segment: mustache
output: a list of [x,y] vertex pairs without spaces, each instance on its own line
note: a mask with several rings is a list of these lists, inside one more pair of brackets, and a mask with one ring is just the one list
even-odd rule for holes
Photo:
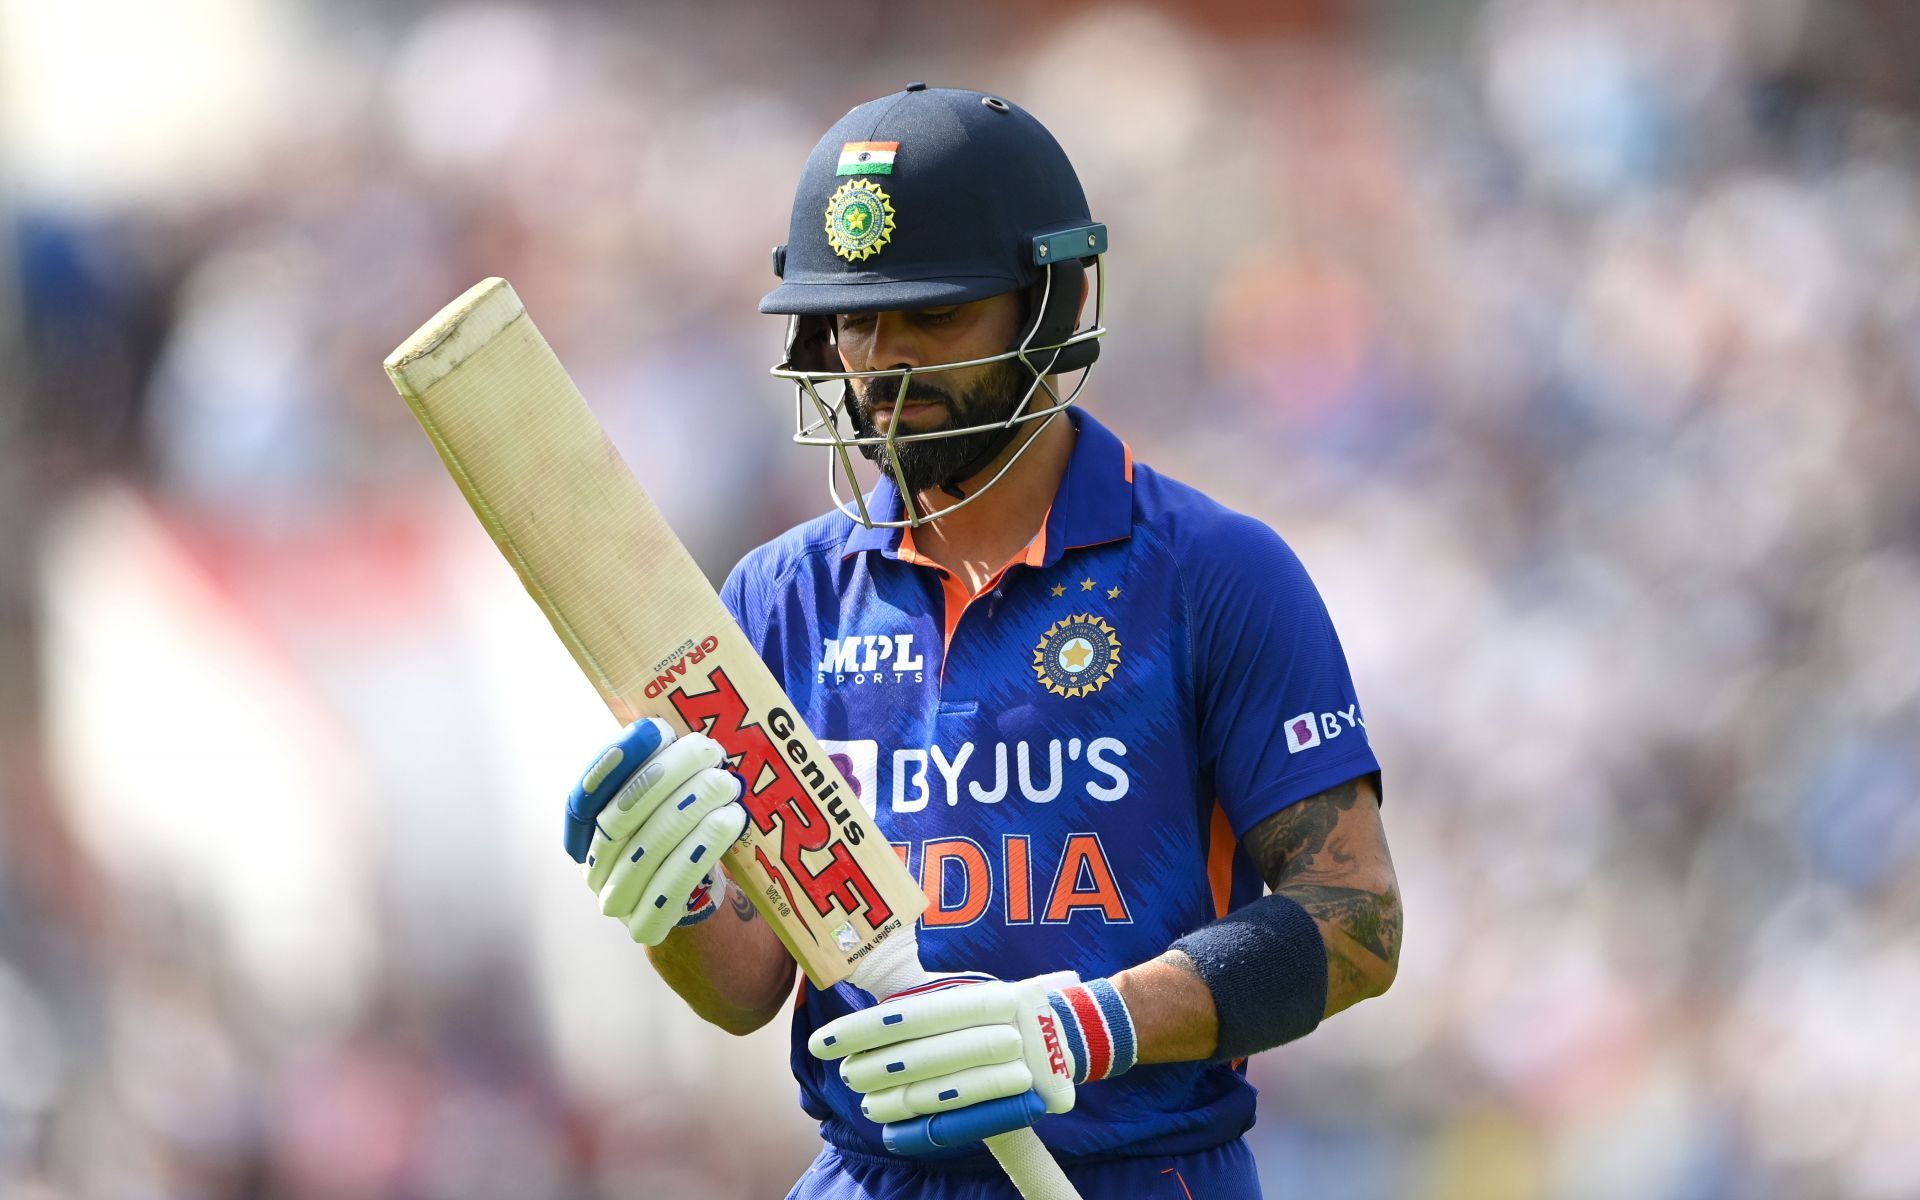
[[[909,388],[905,397],[905,403],[935,403],[943,406],[951,413],[957,408],[953,395],[933,385],[914,385]],[[876,396],[863,392],[856,386],[855,396],[861,407],[868,412],[892,410],[898,398],[898,391],[890,390],[885,396]]]

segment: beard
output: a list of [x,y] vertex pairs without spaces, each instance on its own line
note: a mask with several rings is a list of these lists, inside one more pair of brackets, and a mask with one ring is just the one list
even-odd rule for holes
[[[1028,394],[1027,373],[1016,361],[994,363],[976,384],[957,397],[943,388],[913,380],[906,401],[936,403],[946,411],[944,421],[925,429],[902,430],[902,435],[979,425],[996,425],[1010,419]],[[954,478],[1015,431],[992,427],[975,433],[894,444],[902,476],[894,481],[912,494],[960,480]],[[857,437],[885,439],[873,421],[874,411],[891,411],[897,394],[898,380],[858,380],[853,382],[849,416]],[[891,466],[884,443],[859,446],[863,456],[889,473]]]

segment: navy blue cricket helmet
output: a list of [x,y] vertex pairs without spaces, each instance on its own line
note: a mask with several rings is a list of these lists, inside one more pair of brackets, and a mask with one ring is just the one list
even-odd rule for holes
[[[987,463],[1032,420],[1049,420],[1074,398],[1059,396],[1046,377],[1090,368],[1099,350],[1101,296],[1090,327],[1078,329],[1088,267],[1099,264],[1107,247],[1107,227],[1092,220],[1080,181],[1061,146],[1037,119],[1003,98],[973,91],[915,85],[852,109],[825,134],[808,158],[796,190],[787,243],[773,250],[773,265],[781,283],[760,301],[760,312],[790,315],[785,359],[772,373],[796,383],[799,411],[797,443],[857,450],[885,467],[897,442],[999,431],[973,465]],[[844,373],[832,351],[833,315],[952,306],[1012,292],[1024,293],[1024,316],[1013,344],[995,358],[877,372]],[[1028,395],[1004,423],[880,438],[841,434],[847,391],[831,402],[818,392],[820,382],[897,377],[902,400],[912,376],[1005,360],[1019,363],[1030,380]],[[836,483],[831,492],[840,508],[873,525],[863,501],[842,502]],[[1054,403],[1034,410],[1033,394],[1043,388]],[[909,500],[907,525],[922,523]]]

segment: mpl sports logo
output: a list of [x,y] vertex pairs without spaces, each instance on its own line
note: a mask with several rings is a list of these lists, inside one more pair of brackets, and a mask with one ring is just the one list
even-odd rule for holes
[[817,682],[836,686],[884,683],[924,683],[925,656],[915,647],[915,636],[910,633],[857,635],[823,639],[823,653],[817,668]]
[[1305,712],[1284,722],[1286,740],[1290,755],[1321,745],[1323,741],[1330,742],[1344,735],[1349,730],[1367,728],[1356,704],[1337,712]]

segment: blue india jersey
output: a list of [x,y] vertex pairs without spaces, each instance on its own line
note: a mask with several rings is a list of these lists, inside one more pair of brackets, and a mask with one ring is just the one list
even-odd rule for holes
[[[918,942],[931,971],[980,971],[1011,980],[1067,969],[1092,980],[1157,957],[1182,935],[1260,896],[1263,885],[1236,838],[1283,807],[1378,769],[1342,650],[1325,607],[1301,563],[1272,529],[1148,468],[1092,417],[1074,408],[1075,448],[1041,533],[978,595],[914,552],[910,531],[865,528],[837,511],[801,526],[751,553],[727,579],[722,598],[930,898]],[[1082,1087],[1072,1112],[1043,1118],[1039,1130],[1058,1155],[1178,1154],[1234,1139],[1253,1122],[1254,1092],[1240,1063],[1140,1065],[1124,1076]],[[803,982],[792,1028],[792,1063],[805,1106],[833,1145],[882,1155],[879,1128],[859,1114],[857,1096],[805,1049],[814,1028],[872,1002],[849,984],[820,991]],[[900,499],[884,478],[868,502],[882,519],[898,519]]]

